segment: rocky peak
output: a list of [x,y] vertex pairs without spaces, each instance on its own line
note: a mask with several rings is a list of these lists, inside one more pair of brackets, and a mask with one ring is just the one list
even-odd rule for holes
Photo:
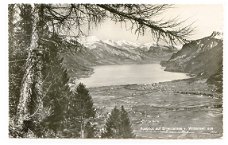
[[214,31],[213,32],[210,36],[211,38],[222,39],[223,39],[223,33],[222,32]]

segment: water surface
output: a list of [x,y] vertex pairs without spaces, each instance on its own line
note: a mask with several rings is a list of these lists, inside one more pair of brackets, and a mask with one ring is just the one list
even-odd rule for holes
[[84,83],[87,87],[94,87],[107,86],[115,85],[136,84],[148,84],[162,82],[176,80],[189,78],[190,77],[186,75],[188,74],[182,73],[170,72],[164,71],[164,68],[159,64],[128,64],[126,65],[109,65],[97,66],[93,67],[94,71],[94,72],[89,78],[85,78],[79,79],[79,83],[80,82]]

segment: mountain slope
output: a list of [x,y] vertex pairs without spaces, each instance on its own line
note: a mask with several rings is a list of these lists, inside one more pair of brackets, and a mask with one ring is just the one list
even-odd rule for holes
[[223,91],[223,65],[221,64],[219,68],[216,72],[216,73],[210,76],[207,81],[209,84],[214,84],[217,88],[217,92],[218,92],[222,93]]
[[162,65],[166,67],[165,71],[170,71],[185,72],[199,75],[203,76],[208,77],[216,73],[219,68],[220,68],[222,63],[223,49],[223,41],[215,36],[219,33],[215,32],[211,34],[213,35],[204,38],[192,41],[184,45],[183,46],[181,50],[176,53],[173,54],[169,60],[161,63]]

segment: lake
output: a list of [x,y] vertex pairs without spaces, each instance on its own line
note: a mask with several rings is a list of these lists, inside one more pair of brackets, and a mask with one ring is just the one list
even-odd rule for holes
[[95,87],[106,86],[116,85],[137,84],[148,84],[162,82],[176,80],[185,79],[190,78],[187,74],[183,73],[170,72],[164,71],[164,67],[163,67],[159,64],[129,64],[125,65],[109,65],[97,66],[93,67],[94,71],[94,73],[88,78],[82,78],[77,81],[83,83],[88,87]]

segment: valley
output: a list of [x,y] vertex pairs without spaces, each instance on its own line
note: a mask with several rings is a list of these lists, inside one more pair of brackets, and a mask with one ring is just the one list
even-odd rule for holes
[[[129,114],[134,132],[137,138],[170,139],[193,138],[217,138],[222,136],[222,100],[221,95],[213,91],[215,87],[211,85],[206,85],[205,80],[187,79],[185,80],[181,80],[168,82],[156,83],[144,85],[126,85],[112,86],[89,88],[94,101],[95,106],[97,106],[98,116],[98,126],[101,130],[109,112],[116,106],[124,105]],[[187,129],[190,127],[204,127],[205,129],[202,130],[198,129],[194,130]],[[183,128],[178,130],[174,129],[167,129],[170,128]],[[211,131],[205,128],[212,128]]]
[[[103,41],[97,40],[92,43],[86,43],[86,47],[77,53],[77,55],[66,55],[66,63],[71,80],[71,88],[83,78],[90,80],[94,73],[101,79],[106,76],[104,68],[97,75],[93,67],[110,65],[110,67],[121,66],[135,65],[136,64],[140,65],[161,63],[162,66],[165,67],[165,71],[187,73],[192,77],[188,78],[173,79],[163,82],[154,82],[149,79],[143,83],[136,82],[130,83],[122,78],[115,78],[115,74],[121,74],[120,69],[110,73],[110,79],[106,79],[107,83],[101,83],[101,85],[93,85],[95,80],[91,80],[92,84],[88,84],[89,90],[94,102],[97,112],[96,125],[101,133],[104,126],[105,122],[111,110],[116,106],[120,107],[122,105],[126,108],[132,125],[133,131],[137,138],[169,139],[194,138],[220,138],[223,134],[223,124],[222,120],[223,116],[222,85],[222,49],[223,47],[222,40],[214,37],[214,33],[211,36],[192,41],[184,45],[182,49],[178,51],[172,47],[158,46],[152,45],[148,47],[126,43],[118,43],[107,41]],[[134,67],[130,70],[144,76],[144,71],[140,72],[141,68]],[[153,75],[154,69],[148,69],[144,70]],[[123,83],[112,83],[119,79],[123,79]],[[123,76],[133,79],[128,73]],[[173,78],[171,73],[170,78]]]

